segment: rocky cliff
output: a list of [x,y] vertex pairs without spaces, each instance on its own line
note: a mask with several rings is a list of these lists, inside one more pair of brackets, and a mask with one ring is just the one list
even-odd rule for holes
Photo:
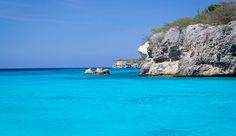
[[128,59],[124,60],[118,60],[114,61],[113,66],[112,64],[112,68],[141,68],[142,65],[144,61],[141,59]]
[[181,76],[236,76],[236,20],[226,25],[222,25],[214,26],[202,24],[191,25],[184,28],[176,27],[170,29],[166,32],[160,32],[153,35],[150,38],[145,44],[139,47],[139,51],[144,57],[145,55],[145,60],[141,68],[141,75],[147,75],[156,76],[160,75]]

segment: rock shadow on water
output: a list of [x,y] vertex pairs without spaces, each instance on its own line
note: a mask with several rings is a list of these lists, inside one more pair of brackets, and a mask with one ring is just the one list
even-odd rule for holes
[[187,131],[180,130],[170,129],[163,129],[159,130],[156,130],[150,131],[146,133],[146,136],[189,136],[189,132]]

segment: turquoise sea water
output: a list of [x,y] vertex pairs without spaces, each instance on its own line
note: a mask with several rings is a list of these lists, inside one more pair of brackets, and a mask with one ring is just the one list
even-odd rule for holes
[[46,69],[44,70],[4,70],[0,71],[0,136],[236,136],[236,78],[167,78],[141,77],[137,76],[140,70],[135,69],[111,70],[112,75],[108,76],[87,76],[83,75],[84,69]]

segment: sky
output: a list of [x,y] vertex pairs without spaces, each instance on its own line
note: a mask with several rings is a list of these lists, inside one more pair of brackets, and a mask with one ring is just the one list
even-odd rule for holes
[[115,59],[139,58],[139,54],[137,50],[138,46],[142,44],[145,35],[150,34],[149,29],[155,27],[160,27],[165,24],[181,17],[190,17],[196,15],[198,11],[203,9],[212,4],[217,3],[221,0],[0,0],[0,68],[64,68],[87,67],[110,67]]

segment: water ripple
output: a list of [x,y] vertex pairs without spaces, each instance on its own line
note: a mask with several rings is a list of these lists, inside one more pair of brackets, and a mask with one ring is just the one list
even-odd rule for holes
[[189,136],[189,133],[187,131],[177,130],[168,129],[164,129],[162,130],[158,130],[147,132],[147,136]]

